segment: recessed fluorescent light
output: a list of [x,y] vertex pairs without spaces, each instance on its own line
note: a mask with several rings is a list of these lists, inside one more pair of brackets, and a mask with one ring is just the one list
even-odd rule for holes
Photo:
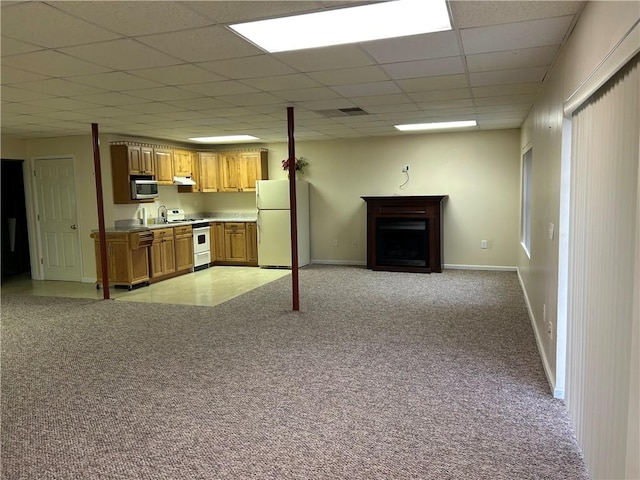
[[360,42],[413,35],[440,31],[452,30],[445,0],[397,0],[366,5],[245,23],[230,25],[231,29],[270,53]]
[[429,123],[415,124],[395,125],[396,129],[403,131],[436,130],[457,128],[472,127],[478,125],[474,119],[470,121],[461,121],[445,122]]
[[230,135],[228,136],[221,136],[203,137],[199,137],[189,138],[189,140],[205,143],[229,143],[247,141],[257,140],[260,138],[255,136],[247,135]]

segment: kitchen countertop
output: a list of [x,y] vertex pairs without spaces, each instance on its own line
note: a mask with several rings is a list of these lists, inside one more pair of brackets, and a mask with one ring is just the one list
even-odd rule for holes
[[[251,212],[243,213],[218,213],[203,215],[188,215],[191,216],[201,218],[201,220],[193,221],[176,222],[141,225],[139,220],[132,219],[128,220],[120,220],[115,222],[115,226],[105,228],[105,232],[109,233],[122,232],[136,232],[154,229],[175,227],[173,226],[191,225],[196,223],[217,222],[257,222],[257,213]],[[97,232],[99,229],[93,229],[92,232]]]

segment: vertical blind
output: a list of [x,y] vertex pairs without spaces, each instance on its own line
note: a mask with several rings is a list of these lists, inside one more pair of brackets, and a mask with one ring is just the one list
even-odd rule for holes
[[633,309],[634,296],[638,295],[636,255],[640,255],[636,230],[639,220],[638,193],[640,142],[640,55],[636,56],[604,85],[575,113],[573,117],[567,313],[567,363],[566,402],[592,478],[625,478],[628,428],[636,428],[628,420],[633,417],[629,399],[631,376],[635,371],[632,362],[632,331],[638,313]]

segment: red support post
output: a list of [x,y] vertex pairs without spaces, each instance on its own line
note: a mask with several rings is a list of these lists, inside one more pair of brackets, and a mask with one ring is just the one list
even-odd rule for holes
[[298,250],[297,231],[297,211],[296,188],[296,168],[295,151],[294,128],[294,111],[293,107],[287,107],[288,137],[288,151],[290,207],[291,241],[292,271],[292,283],[293,311],[299,311],[299,304]]
[[94,163],[96,191],[98,216],[98,222],[100,247],[103,299],[110,299],[109,290],[108,270],[106,244],[106,237],[104,216],[103,193],[102,187],[101,168],[99,142],[98,124],[92,123],[92,136]]

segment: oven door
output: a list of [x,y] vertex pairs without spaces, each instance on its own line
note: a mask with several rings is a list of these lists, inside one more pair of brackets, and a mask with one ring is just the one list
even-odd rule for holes
[[210,252],[210,226],[200,227],[193,228],[193,234],[194,254],[199,253],[206,252]]

